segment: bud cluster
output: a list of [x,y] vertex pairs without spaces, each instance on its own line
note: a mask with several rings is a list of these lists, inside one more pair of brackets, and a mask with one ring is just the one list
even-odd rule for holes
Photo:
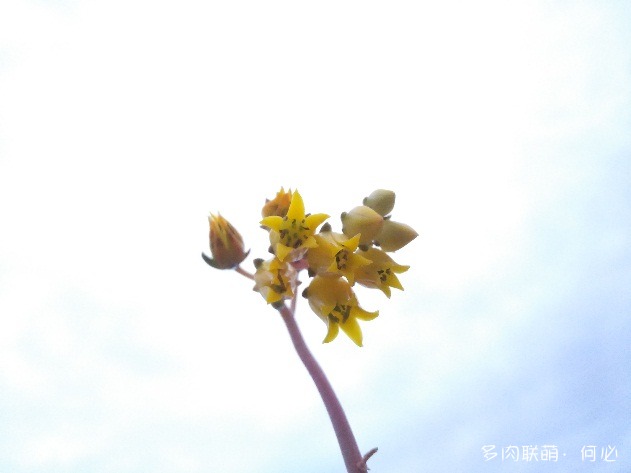
[[349,212],[342,213],[341,218],[343,226],[342,232],[349,237],[356,234],[361,233],[360,246],[365,250],[371,245],[379,246],[383,251],[392,252],[399,250],[419,235],[409,225],[391,220],[389,214],[394,209],[395,197],[394,191],[380,189],[375,191],[363,200],[363,205],[354,208]]
[[[298,191],[285,191],[282,187],[273,200],[267,200],[262,210],[261,226],[269,233],[271,259],[255,259],[254,290],[260,293],[268,303],[278,308],[296,297],[300,271],[306,269],[311,280],[302,294],[306,298],[312,310],[328,326],[324,342],[330,342],[338,335],[340,328],[357,346],[362,346],[362,332],[357,320],[371,320],[378,316],[378,311],[366,311],[360,305],[353,289],[356,284],[381,291],[390,299],[392,288],[404,290],[396,274],[406,272],[410,267],[397,264],[388,254],[404,247],[418,235],[410,226],[390,220],[390,213],[394,209],[395,193],[388,190],[376,190],[363,200],[363,204],[341,215],[342,233],[334,232],[328,223],[322,225],[330,216],[322,213],[306,214],[302,197]],[[241,237],[231,225],[221,217],[210,216],[210,236],[212,259],[203,254],[205,262],[218,269],[237,268],[247,255]]]

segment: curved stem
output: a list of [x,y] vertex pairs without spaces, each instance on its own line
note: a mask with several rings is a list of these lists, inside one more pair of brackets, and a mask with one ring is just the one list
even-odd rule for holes
[[241,266],[237,265],[234,269],[236,272],[250,279],[254,280],[254,276],[252,274],[245,270],[241,268]]
[[325,405],[334,429],[348,473],[361,473],[367,470],[364,459],[361,454],[349,423],[342,407],[332,387],[321,368],[306,345],[294,318],[294,312],[284,304],[279,310],[286,325],[295,348],[300,358],[313,380]]

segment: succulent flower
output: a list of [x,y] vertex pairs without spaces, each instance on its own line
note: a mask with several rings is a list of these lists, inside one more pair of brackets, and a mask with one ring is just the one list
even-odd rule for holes
[[356,282],[361,285],[366,287],[380,289],[389,299],[391,296],[391,287],[401,290],[404,290],[396,274],[406,272],[410,266],[399,265],[387,254],[383,250],[375,248],[371,248],[361,254],[372,262],[369,265],[358,268],[356,275]]
[[256,271],[254,275],[255,285],[253,289],[261,294],[268,304],[272,304],[280,301],[284,299],[288,299],[294,296],[297,283],[297,272],[292,265],[281,261],[275,257],[267,261],[263,261],[259,259],[255,260]]
[[362,346],[363,340],[362,332],[357,320],[371,320],[378,317],[379,311],[369,312],[361,308],[353,291],[348,281],[340,277],[336,278],[329,277],[315,276],[303,294],[307,298],[311,308],[327,325],[327,333],[322,343],[328,343],[337,337],[340,328],[357,346]]
[[352,238],[348,238],[343,234],[328,231],[319,233],[314,236],[318,244],[316,248],[311,249],[307,254],[307,258],[311,272],[323,276],[346,277],[350,284],[353,285],[356,271],[361,267],[370,264],[370,260],[366,259],[362,252],[357,251],[360,239],[359,233]]
[[308,249],[316,247],[317,243],[313,235],[320,224],[329,217],[327,214],[305,214],[304,204],[301,196],[298,191],[292,193],[291,202],[286,215],[282,217],[274,215],[263,218],[260,223],[264,226],[270,228],[270,239],[274,253],[280,261],[296,261],[302,258]]

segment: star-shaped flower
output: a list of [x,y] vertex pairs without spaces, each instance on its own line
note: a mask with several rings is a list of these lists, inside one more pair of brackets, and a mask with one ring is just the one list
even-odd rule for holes
[[406,272],[410,266],[399,265],[387,254],[383,250],[375,248],[371,248],[361,253],[373,263],[360,267],[356,273],[356,282],[366,287],[380,289],[389,299],[391,296],[391,287],[404,290],[396,274]]
[[264,226],[270,228],[270,238],[275,255],[281,261],[296,261],[302,258],[309,248],[313,248],[317,246],[314,234],[318,226],[329,217],[327,214],[320,213],[316,214],[305,214],[304,204],[301,196],[298,191],[294,191],[291,198],[291,202],[286,216],[283,217],[274,215],[263,218],[260,223]]
[[340,328],[357,346],[362,346],[363,336],[357,320],[371,320],[378,317],[379,311],[369,312],[361,308],[353,291],[348,281],[342,278],[315,276],[303,295],[307,297],[311,308],[327,325],[327,334],[323,342],[328,343],[337,337]]
[[357,251],[360,239],[359,233],[352,238],[348,238],[343,234],[336,233],[331,231],[324,231],[315,235],[318,246],[308,252],[307,257],[309,264],[309,268],[313,273],[325,276],[342,276],[346,277],[350,284],[354,285],[355,274],[360,267],[368,265],[372,262],[363,256],[363,252]]
[[297,285],[297,275],[296,271],[291,264],[281,262],[275,257],[267,261],[255,260],[255,264],[257,269],[254,275],[255,285],[253,289],[261,294],[269,305],[294,296]]

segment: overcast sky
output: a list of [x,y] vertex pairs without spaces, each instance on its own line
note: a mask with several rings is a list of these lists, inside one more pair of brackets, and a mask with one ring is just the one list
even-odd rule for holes
[[[381,316],[363,324],[364,348],[343,337],[323,346],[325,327],[301,299],[296,317],[306,340],[336,389],[363,451],[380,447],[368,465],[377,473],[442,472],[625,472],[631,469],[631,72],[631,4],[624,1],[339,2],[231,2],[119,0],[2,0],[0,14],[0,472],[191,473],[341,472],[344,468],[335,437],[316,390],[294,352],[282,321],[242,276],[210,269],[199,256],[208,249],[208,212],[220,212],[240,230],[253,257],[266,257],[267,235],[258,226],[262,204],[282,187],[300,190],[308,212],[328,212],[333,229],[341,230],[339,218],[377,187],[398,193],[392,219],[412,225],[421,235],[393,257],[412,268],[400,277],[405,291],[393,291],[392,298],[357,288],[360,304]],[[558,461],[544,460],[543,452],[557,452]]]

